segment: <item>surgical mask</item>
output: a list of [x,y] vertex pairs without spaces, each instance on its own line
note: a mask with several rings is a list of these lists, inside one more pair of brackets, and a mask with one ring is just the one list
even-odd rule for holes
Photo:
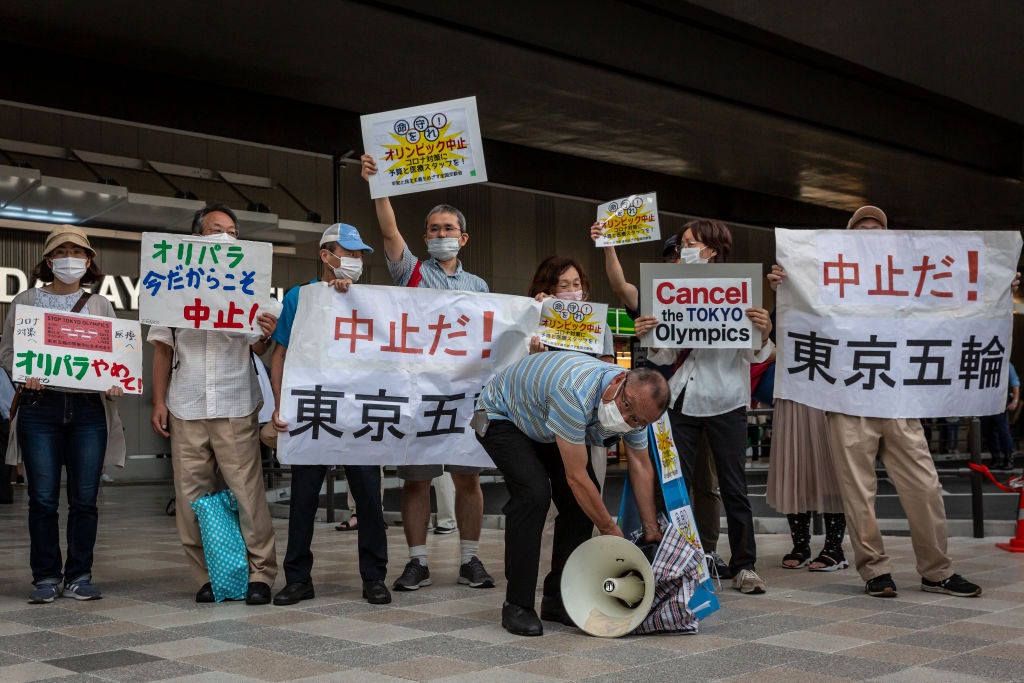
[[363,262],[361,258],[345,257],[337,257],[339,260],[339,267],[332,267],[336,277],[340,279],[349,279],[353,282],[358,281],[361,276],[363,269]]
[[681,248],[679,251],[679,262],[686,264],[704,264],[708,263],[708,259],[704,259],[699,256],[702,250],[701,246],[691,248]]
[[58,280],[65,284],[74,284],[80,280],[87,272],[87,259],[68,257],[53,259],[51,269]]
[[582,301],[584,298],[584,293],[582,289],[577,291],[568,291],[558,292],[555,294],[555,298],[563,300],[578,301]]
[[455,257],[459,250],[459,238],[448,237],[442,238],[433,238],[428,240],[427,245],[428,253],[434,258],[439,261],[447,261]]
[[622,416],[615,401],[615,399],[625,384],[625,379],[619,386],[611,398],[607,403],[602,400],[599,404],[598,409],[598,419],[601,426],[607,430],[616,433],[626,433],[634,429]]

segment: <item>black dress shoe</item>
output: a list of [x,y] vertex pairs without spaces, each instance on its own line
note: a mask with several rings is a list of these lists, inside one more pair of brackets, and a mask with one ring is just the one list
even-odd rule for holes
[[557,595],[543,595],[541,603],[541,609],[540,616],[542,620],[558,622],[568,626],[577,626],[566,611],[560,594]]
[[292,582],[286,584],[286,586],[274,596],[273,603],[280,606],[296,604],[301,600],[307,600],[312,599],[316,596],[312,582]]
[[383,580],[372,580],[368,581],[363,581],[362,597],[370,604],[389,604],[392,600],[391,594]]
[[195,596],[195,603],[211,603],[215,602],[215,597],[213,592],[211,583],[207,582],[198,591]]
[[509,632],[516,635],[529,636],[543,636],[543,626],[535,611],[530,608],[525,608],[505,601],[502,608],[502,626]]
[[247,590],[245,602],[249,605],[262,605],[271,603],[271,593],[270,586],[263,582],[250,582]]

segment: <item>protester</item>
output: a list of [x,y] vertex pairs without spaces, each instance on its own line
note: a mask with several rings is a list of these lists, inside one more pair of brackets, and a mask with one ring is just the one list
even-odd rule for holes
[[[239,521],[248,556],[249,580],[245,603],[252,605],[269,604],[277,569],[275,538],[264,487],[259,438],[258,415],[262,399],[253,358],[266,352],[278,319],[263,311],[256,319],[262,333],[236,334],[198,329],[151,327],[147,340],[155,346],[152,379],[153,408],[151,426],[157,434],[170,438],[175,490],[175,521],[188,563],[199,589],[194,600],[201,603],[215,601],[207,570],[199,524],[190,505],[195,499],[218,489],[218,473],[238,501]],[[236,216],[227,206],[216,205],[196,211],[192,232],[205,236],[222,235],[224,239],[235,240],[239,234]]]
[[[702,547],[706,554],[710,570],[720,579],[730,579],[733,573],[717,552],[720,533],[720,517],[721,499],[714,461],[706,435],[702,434],[694,455],[692,476],[689,482],[694,516]],[[639,289],[627,281],[614,246],[603,247],[606,273],[611,286],[632,319],[639,317]],[[663,243],[662,258],[663,263],[677,263],[681,261],[680,241],[685,228],[667,238]],[[644,362],[659,370],[669,380],[675,370],[672,365],[660,366],[650,362],[648,357]],[[595,240],[602,234],[603,224],[596,221],[590,228],[591,239]],[[688,259],[695,258],[690,248],[686,253]]]
[[[881,457],[887,473],[894,485],[907,518],[923,591],[966,597],[979,596],[983,589],[953,572],[947,547],[948,535],[942,491],[920,420],[911,418],[884,418],[853,416],[830,411],[827,416],[835,467],[857,570],[866,583],[865,592],[873,597],[894,598],[898,593],[875,514],[877,479],[874,462]],[[880,208],[864,205],[851,216],[846,228],[858,230],[879,230],[887,228],[887,217]],[[768,278],[775,290],[785,282],[785,270],[774,264]]]
[[[123,394],[122,387],[114,385],[104,393],[47,386],[31,375],[20,388],[15,415],[11,416],[7,464],[24,463],[29,502],[30,563],[35,587],[28,600],[33,604],[51,603],[62,595],[80,600],[101,599],[101,591],[92,584],[92,571],[98,523],[97,495],[104,464],[124,466],[126,447],[123,428],[114,398]],[[103,278],[87,235],[82,229],[64,224],[50,231],[43,248],[43,257],[33,271],[34,279],[47,283],[41,288],[30,288],[14,297],[5,320],[0,351],[0,363],[6,373],[13,373],[14,324],[18,305],[116,318],[111,302],[102,296],[91,294],[85,287]],[[67,496],[68,500],[66,560],[62,563],[60,544],[59,511],[62,468],[67,470]]]
[[541,617],[572,625],[562,603],[560,591],[562,570],[571,552],[590,537],[594,526],[603,534],[623,536],[601,498],[585,447],[623,437],[629,457],[628,465],[646,542],[661,540],[654,502],[654,470],[647,452],[647,426],[659,419],[668,402],[668,389],[662,376],[649,368],[631,371],[575,352],[555,351],[527,356],[499,373],[485,386],[477,402],[477,412],[472,423],[484,448],[503,474],[510,498],[503,509],[506,516],[505,539],[506,600],[502,609],[502,626],[514,635],[541,636],[544,629],[534,609],[542,528],[551,501],[557,508],[551,570],[544,580]]
[[[591,291],[589,279],[579,262],[572,258],[556,256],[550,256],[542,261],[535,272],[527,294],[541,302],[548,298],[553,298],[571,301],[588,301]],[[607,362],[615,362],[614,338],[609,327],[605,324],[601,352],[591,355]],[[539,337],[535,335],[530,340],[530,352],[534,353],[547,350],[546,346],[541,343]]]
[[[315,597],[311,574],[313,559],[311,548],[314,521],[319,502],[319,494],[328,469],[327,465],[307,465],[291,464],[292,479],[289,508],[288,541],[284,564],[286,585],[274,598],[275,605],[288,605]],[[346,477],[360,517],[357,527],[358,555],[363,597],[371,604],[389,604],[392,598],[385,582],[388,561],[386,530],[381,502],[381,469],[379,465],[345,465]],[[340,223],[327,228],[320,239],[319,259],[321,263],[321,276],[304,287],[322,286],[324,282],[341,292],[347,292],[351,284],[359,280],[362,273],[364,255],[373,254],[373,249],[364,243],[355,227]],[[300,295],[301,287],[294,287],[285,294],[280,321],[274,333],[274,340],[277,344],[272,355],[271,379],[276,405],[280,406],[284,366]],[[274,428],[281,433],[289,429],[275,409],[273,420]]]
[[[449,464],[441,465],[407,465],[398,467],[398,476],[403,479],[401,506],[403,523],[410,559],[401,575],[393,584],[394,591],[412,591],[431,584],[426,543],[430,514],[429,488],[431,480],[445,471],[450,472],[456,489],[455,498],[456,519],[460,537],[461,561],[458,582],[473,588],[494,588],[494,582],[478,557],[483,511],[483,497],[479,476],[483,468]],[[457,254],[469,241],[464,214],[456,208],[443,203],[431,209],[425,217],[423,238],[430,256],[422,261],[412,254],[399,230],[394,212],[388,197],[375,199],[375,207],[383,238],[388,269],[396,285],[446,290],[489,291],[487,284],[480,278],[465,271]],[[373,157],[365,153],[361,158],[362,177],[366,180],[378,170]]]
[[991,455],[991,468],[996,469],[1013,469],[1013,462],[1014,444],[1009,425],[1009,415],[1016,410],[1020,400],[1020,381],[1013,365],[1007,358],[1008,370],[1008,385],[1009,389],[1006,408],[994,415],[980,417],[980,424],[983,437]]
[[[695,456],[701,434],[706,433],[714,461],[726,515],[731,554],[729,568],[735,589],[748,594],[760,594],[766,591],[765,581],[755,572],[756,550],[752,510],[748,497],[745,473],[747,421],[747,407],[750,401],[750,363],[766,361],[774,347],[768,336],[772,326],[768,313],[764,308],[752,307],[744,312],[761,334],[762,344],[759,349],[657,349],[648,356],[652,362],[677,368],[669,381],[671,403],[668,412],[674,439],[683,457],[684,475],[689,483],[693,478]],[[732,234],[724,223],[712,220],[696,220],[685,225],[680,239],[682,263],[725,262],[732,247]],[[640,316],[635,319],[636,333],[641,339],[655,328],[658,322],[653,316]],[[639,299],[637,287],[629,284],[628,289],[637,303]],[[600,235],[600,225],[592,229],[592,238]]]

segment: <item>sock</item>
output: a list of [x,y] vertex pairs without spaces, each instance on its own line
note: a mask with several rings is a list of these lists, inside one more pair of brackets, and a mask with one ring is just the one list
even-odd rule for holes
[[464,564],[468,563],[472,558],[478,554],[479,545],[479,541],[474,541],[460,540],[461,556],[461,563]]
[[427,566],[427,560],[428,554],[426,545],[420,545],[418,546],[413,546],[409,547],[409,556],[411,560],[415,560],[422,566]]
[[832,557],[836,557],[832,553],[837,552],[841,554],[842,542],[846,529],[846,522],[845,515],[841,513],[827,513],[823,515],[824,519],[826,536],[824,548],[822,552]]
[[793,550],[799,552],[801,551],[809,556],[810,552],[810,517],[808,513],[787,514],[787,521],[790,528],[793,544]]

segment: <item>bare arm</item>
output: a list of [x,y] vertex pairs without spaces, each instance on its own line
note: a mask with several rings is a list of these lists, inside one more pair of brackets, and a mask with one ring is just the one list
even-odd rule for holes
[[[604,247],[606,274],[612,289],[619,298],[621,303],[628,308],[635,310],[639,308],[639,293],[637,287],[626,281],[621,265],[614,247]],[[595,222],[591,227],[591,238],[596,241],[603,231],[603,223]]]
[[556,442],[562,458],[567,482],[581,508],[603,535],[623,536],[622,532],[609,514],[599,491],[587,472],[588,456],[586,446],[582,444],[574,444],[556,436]]
[[275,410],[272,417],[274,428],[278,431],[287,431],[287,423],[282,422],[279,417],[279,409],[281,405],[281,390],[283,375],[283,368],[287,351],[287,347],[282,344],[277,344],[271,355],[271,361],[270,380],[275,402]]
[[165,437],[169,437],[168,424],[168,411],[165,403],[173,354],[173,347],[161,342],[155,342],[154,347],[154,354],[151,386],[153,394],[153,409],[151,419],[151,426],[156,433]]
[[[406,243],[399,231],[396,217],[388,197],[383,197],[374,200],[375,208],[384,243],[385,252],[389,260],[393,262],[399,261],[406,246]],[[370,176],[377,173],[377,164],[370,154],[363,154],[361,158],[361,173],[363,178],[368,181]]]
[[629,476],[635,499],[640,516],[645,540],[651,542],[660,540],[662,536],[657,520],[657,513],[655,503],[655,472],[646,450],[637,450],[627,446]]

